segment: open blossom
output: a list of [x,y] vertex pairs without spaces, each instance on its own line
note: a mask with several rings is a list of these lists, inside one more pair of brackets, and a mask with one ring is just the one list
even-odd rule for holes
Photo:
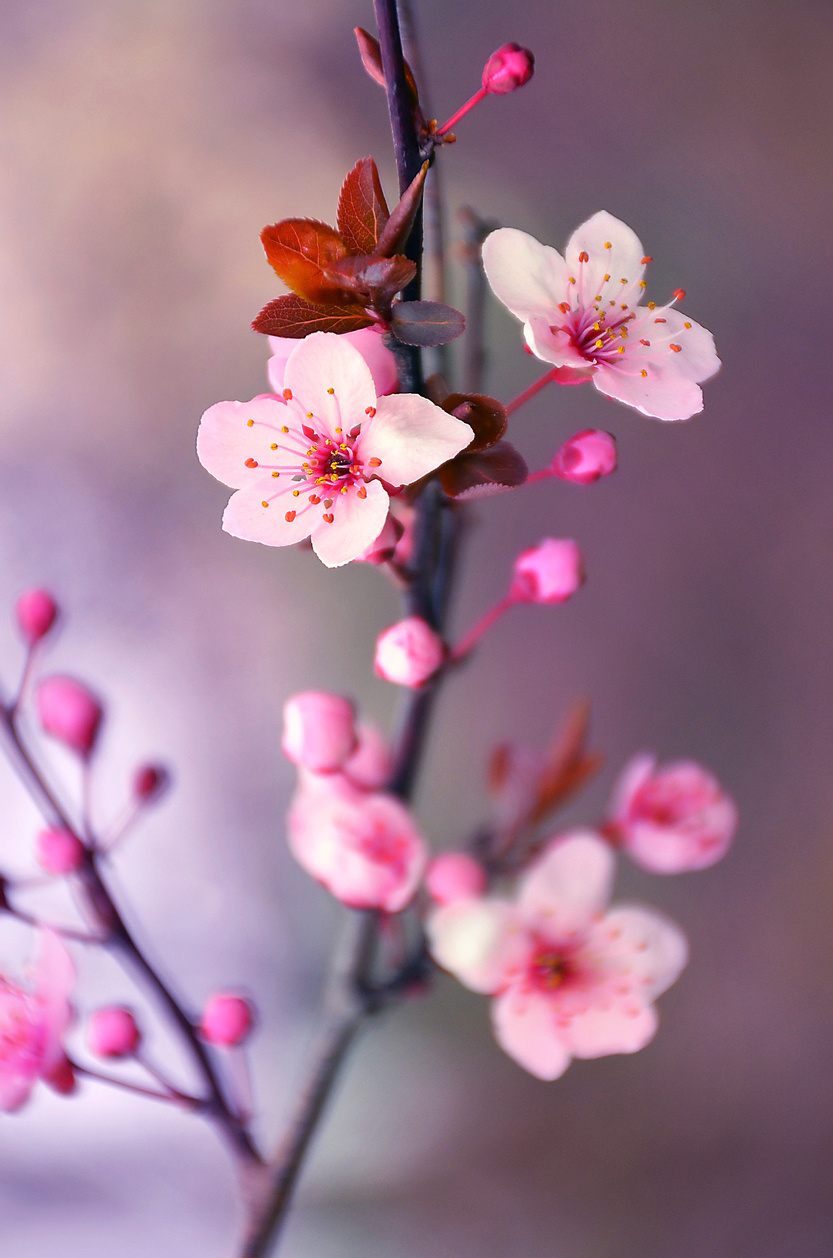
[[675,981],[687,961],[687,945],[681,930],[657,913],[637,906],[619,905],[607,910],[614,870],[615,856],[598,835],[585,831],[554,839],[522,878],[515,899],[486,898],[458,900],[437,910],[427,924],[434,958],[472,990],[493,995],[492,1017],[496,1038],[503,1049],[526,1069],[541,1079],[556,1079],[573,1059],[638,1051],[652,1039],[658,1023],[653,1000]]
[[483,263],[495,295],[524,323],[524,336],[534,355],[570,373],[569,379],[591,378],[599,391],[652,417],[668,420],[686,419],[703,409],[700,383],[713,376],[720,366],[711,333],[674,308],[674,302],[686,295],[678,289],[671,303],[658,308],[653,301],[642,307],[645,267],[649,261],[638,238],[629,227],[605,211],[598,212],[576,230],[568,242],[564,256],[524,232],[510,228],[497,229],[483,243]]
[[39,1077],[60,1091],[70,1091],[74,1085],[72,1073],[63,1045],[63,1037],[71,1017],[69,997],[75,978],[74,966],[66,949],[53,932],[42,930],[40,934],[39,955],[35,968],[33,985],[27,990],[0,976],[0,1111],[13,1112],[25,1102]]
[[426,847],[407,808],[397,799],[386,792],[363,792],[338,773],[327,777],[304,773],[288,817],[289,847],[300,864],[344,903],[356,908],[375,908],[397,913],[411,901],[426,864]]
[[710,773],[693,761],[680,761],[658,768],[656,758],[648,753],[634,758],[625,768],[616,785],[611,810],[610,829],[626,851],[643,868],[656,873],[673,873],[706,868],[720,860],[729,848],[737,826],[738,816],[736,805]]
[[[397,391],[398,375],[395,355],[384,343],[381,332],[373,326],[342,334],[345,340],[359,351],[371,371],[377,396],[380,397]],[[268,341],[273,354],[266,366],[271,387],[274,393],[282,394],[285,384],[286,361],[299,343],[297,339],[292,338],[269,336]]]
[[203,415],[197,442],[198,455],[204,467],[219,480],[237,490],[224,511],[223,528],[236,537],[275,546],[291,545],[310,537],[317,556],[329,567],[338,567],[358,557],[380,535],[387,517],[391,491],[420,479],[462,450],[472,440],[472,428],[420,396],[404,394],[377,398],[370,370],[361,354],[343,337],[320,331],[300,340],[286,362],[282,397],[264,395],[247,402],[220,402]]

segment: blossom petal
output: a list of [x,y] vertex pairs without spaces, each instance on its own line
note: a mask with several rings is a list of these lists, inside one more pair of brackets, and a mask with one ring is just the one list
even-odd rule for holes
[[504,901],[495,899],[458,900],[439,909],[430,916],[426,926],[432,954],[437,962],[471,990],[487,994],[500,990],[519,971],[529,949],[528,940],[513,906]]
[[74,985],[76,974],[75,966],[66,947],[54,932],[46,929],[40,932],[40,950],[36,970],[36,997],[43,1014],[46,1036],[40,1073],[47,1075],[63,1062],[65,1055],[63,1047],[63,1038],[71,1018],[69,995]]
[[[361,353],[370,368],[377,396],[382,396],[396,391],[398,381],[397,366],[395,356],[384,343],[381,332],[376,327],[368,327],[351,332],[340,334]],[[288,358],[298,345],[297,338],[290,338],[270,336],[268,340],[272,351],[272,357],[268,360],[267,367],[270,384],[275,393],[281,394],[285,385],[285,369]]]
[[623,360],[629,370],[646,364],[644,360],[667,368],[696,383],[702,382],[714,376],[721,366],[721,361],[717,355],[712,333],[674,308],[667,307],[651,310],[638,308],[635,319],[630,322],[626,354]]
[[491,1013],[495,1036],[502,1049],[525,1069],[540,1079],[550,1081],[561,1076],[570,1063],[571,1055],[560,1035],[551,998],[541,993],[527,992],[513,986],[492,1003]]
[[609,845],[592,832],[575,832],[550,843],[521,881],[518,907],[526,923],[552,942],[563,943],[586,929],[595,917],[602,912],[609,900],[614,873],[615,860]]
[[284,376],[285,384],[307,413],[311,412],[317,429],[324,428],[324,435],[336,437],[336,427],[347,431],[366,420],[366,411],[376,405],[376,394],[370,369],[359,351],[343,337],[332,333],[316,332],[301,340],[287,360]]
[[632,905],[618,905],[602,919],[588,944],[591,948],[596,942],[604,950],[606,962],[638,989],[644,1001],[652,1001],[675,982],[688,961],[688,945],[685,935],[676,924],[655,911]]
[[278,438],[281,426],[289,423],[292,428],[297,427],[297,420],[283,402],[270,395],[261,395],[247,402],[226,401],[215,404],[203,414],[197,437],[197,455],[204,468],[218,480],[232,488],[244,488],[263,473],[247,466],[247,460],[253,460],[258,464],[274,464],[275,455],[270,447]]
[[656,766],[656,756],[650,753],[639,753],[628,761],[614,784],[610,807],[611,820],[618,821],[625,818],[632,799],[640,788],[650,777]]
[[524,321],[533,316],[549,317],[560,303],[569,299],[567,263],[554,248],[542,244],[530,235],[514,228],[501,228],[486,237],[482,251],[484,269],[495,295],[515,315]]
[[28,1098],[36,1081],[36,1075],[24,1075],[17,1073],[13,1074],[0,1074],[0,1112],[9,1113],[17,1112]]
[[319,559],[330,568],[339,567],[357,558],[379,535],[387,517],[390,498],[379,481],[372,481],[363,486],[366,496],[360,499],[356,488],[350,488],[346,494],[336,493],[333,505],[333,523],[321,522],[319,514],[320,506],[310,518],[313,522],[312,545]]
[[573,1016],[561,1032],[572,1055],[579,1058],[594,1058],[615,1053],[631,1053],[640,1050],[654,1037],[658,1023],[656,1011],[652,1006],[633,998],[605,1007],[595,1006]]
[[[644,271],[642,243],[630,227],[603,209],[596,213],[572,233],[565,250],[565,260],[571,275],[578,277],[578,295],[583,306],[590,306],[597,295],[606,301],[615,297],[617,303],[630,303],[640,291],[639,284]],[[583,263],[579,260],[581,253],[586,253],[589,260]]]
[[[231,498],[224,512],[222,525],[224,530],[235,537],[271,546],[287,546],[304,540],[318,523],[319,517],[309,508],[301,508],[295,505],[302,501],[284,493],[270,501],[262,484],[260,488],[238,490]],[[286,520],[286,514],[294,510],[296,514],[292,520]]]
[[594,386],[605,395],[632,407],[647,416],[665,420],[685,420],[702,411],[703,407],[702,391],[698,385],[669,368],[651,365],[646,368],[648,375],[643,378],[639,372],[626,371],[612,365],[600,364],[593,378]]
[[532,316],[524,326],[524,337],[529,347],[537,357],[558,367],[574,368],[588,378],[595,369],[578,350],[569,331],[563,328],[550,325],[548,318],[541,316]]
[[464,449],[472,441],[473,431],[469,425],[442,410],[427,399],[411,394],[400,394],[378,400],[375,417],[364,427],[356,445],[358,457],[366,464],[370,458],[380,459],[377,474],[389,484],[395,486],[408,485],[426,475]]

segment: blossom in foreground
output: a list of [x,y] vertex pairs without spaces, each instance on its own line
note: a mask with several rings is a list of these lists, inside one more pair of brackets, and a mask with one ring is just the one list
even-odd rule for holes
[[[371,372],[377,396],[381,397],[396,391],[398,383],[398,375],[395,355],[384,343],[382,333],[373,326],[342,334],[343,338],[360,352]],[[282,394],[285,384],[286,361],[299,343],[295,338],[269,336],[268,341],[273,354],[266,366],[271,387],[274,393]]]
[[55,876],[62,876],[76,871],[84,863],[85,847],[74,833],[61,827],[56,826],[39,832],[35,841],[35,850],[37,859],[42,868],[48,873]]
[[487,883],[486,871],[480,862],[466,852],[448,852],[438,855],[430,863],[424,880],[429,893],[436,902],[443,905],[462,900],[479,898],[485,890]]
[[199,1030],[208,1042],[226,1047],[231,1047],[241,1044],[249,1035],[254,1025],[254,1008],[247,999],[234,993],[221,992],[211,996],[204,1007]]
[[379,791],[366,792],[354,786],[343,774],[325,776],[302,773],[299,787],[288,816],[289,847],[300,864],[342,902],[356,908],[375,908],[396,913],[410,903],[426,864],[426,847],[408,810],[395,796]]
[[434,959],[472,990],[496,996],[491,1009],[494,1028],[500,1046],[523,1067],[541,1079],[559,1078],[574,1057],[585,1058],[638,1051],[652,1039],[658,1023],[653,1000],[675,981],[687,961],[687,945],[681,930],[658,914],[642,907],[619,905],[607,910],[616,859],[608,845],[595,833],[577,832],[553,840],[521,879],[515,899],[486,898],[456,901],[437,910],[427,924]]
[[311,691],[294,695],[284,703],[282,747],[288,758],[294,763],[316,773],[332,772],[340,768],[356,748],[356,734],[353,704],[344,697],[328,693]]
[[74,1078],[63,1045],[63,1037],[71,1017],[69,997],[75,978],[74,966],[66,949],[53,932],[41,930],[38,961],[35,967],[33,985],[27,990],[0,976],[0,1111],[11,1112],[17,1110],[27,1099],[36,1081],[41,1078],[61,1092],[73,1090]]
[[135,1052],[141,1042],[141,1034],[132,1011],[120,1006],[109,1006],[96,1011],[90,1016],[87,1027],[87,1043],[90,1050],[98,1056],[117,1058],[129,1056]]
[[654,873],[675,873],[706,868],[716,863],[726,854],[736,831],[738,816],[736,804],[710,773],[694,761],[680,761],[658,768],[656,757],[641,753],[626,766],[614,790],[609,828],[613,836],[639,865]]
[[15,613],[18,625],[24,637],[31,647],[47,635],[52,628],[58,615],[57,605],[51,596],[44,590],[36,588],[27,591],[20,596],[15,605]]
[[637,236],[629,227],[605,211],[599,211],[573,233],[563,256],[517,228],[501,228],[489,235],[483,246],[483,263],[494,294],[524,323],[525,340],[536,357],[573,373],[571,379],[591,378],[599,391],[652,417],[668,420],[686,419],[703,409],[701,382],[713,376],[720,366],[711,333],[674,308],[674,302],[686,295],[680,289],[666,306],[640,305],[645,290],[644,269],[649,261]]
[[374,664],[376,673],[387,681],[417,689],[438,671],[446,656],[446,647],[441,637],[421,617],[411,616],[398,622],[383,632],[377,640]]
[[84,759],[89,759],[95,746],[104,712],[99,702],[85,686],[72,677],[54,675],[45,678],[37,685],[34,697],[37,714],[43,730],[60,741]]
[[226,507],[222,527],[233,536],[274,546],[287,546],[310,537],[317,556],[329,567],[338,567],[358,557],[381,533],[387,517],[391,491],[420,479],[471,443],[472,429],[423,397],[405,394],[377,398],[371,373],[361,354],[341,336],[320,332],[300,340],[286,362],[283,396],[263,395],[247,402],[220,402],[204,413],[196,447],[203,466],[217,479],[237,490]]

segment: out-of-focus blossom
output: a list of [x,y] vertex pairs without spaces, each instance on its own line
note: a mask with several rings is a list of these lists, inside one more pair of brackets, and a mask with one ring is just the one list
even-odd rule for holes
[[289,759],[294,763],[316,773],[326,773],[338,770],[356,747],[356,735],[353,704],[344,697],[324,692],[305,692],[292,697],[284,704],[282,748]]
[[436,857],[430,862],[425,879],[427,888],[434,901],[443,905],[462,900],[469,900],[481,896],[486,888],[487,880],[484,868],[475,858],[464,852],[447,852]]
[[543,603],[559,603],[565,601],[578,590],[584,579],[583,558],[577,545],[573,540],[548,538],[543,540],[538,546],[522,552],[515,562],[510,596],[516,600]]
[[378,675],[388,681],[413,688],[418,688],[439,669],[445,658],[446,650],[443,641],[427,623],[419,617],[412,616],[404,619],[383,632],[376,641],[375,668]]
[[140,1042],[141,1035],[134,1016],[129,1009],[117,1005],[96,1010],[90,1017],[87,1026],[87,1044],[91,1051],[98,1056],[116,1058],[128,1056],[134,1053]]
[[288,816],[289,847],[300,864],[345,904],[358,908],[375,908],[397,913],[410,902],[426,865],[426,847],[409,812],[397,798],[383,792],[365,792],[353,786],[343,775],[319,776],[304,774]]
[[158,799],[168,788],[170,784],[170,774],[165,766],[149,764],[140,767],[135,773],[133,785],[134,794],[138,800],[146,803]]
[[482,74],[482,87],[488,92],[495,94],[506,94],[526,84],[531,78],[534,72],[534,55],[528,50],[523,48],[516,43],[511,42],[502,46],[489,57]]
[[83,861],[85,849],[82,842],[71,832],[58,826],[40,832],[37,836],[35,842],[36,855],[39,863],[46,872],[58,876],[65,875],[78,869]]
[[247,1038],[254,1024],[254,1013],[250,1002],[243,997],[233,993],[215,993],[207,1002],[201,1018],[200,1029],[204,1038],[213,1044],[230,1047],[240,1044]]
[[609,433],[599,430],[585,430],[574,435],[557,451],[552,463],[552,471],[561,478],[584,486],[614,472],[617,467],[617,450],[615,438]]
[[435,959],[472,990],[493,995],[492,1018],[496,1036],[502,1048],[526,1069],[543,1080],[559,1078],[573,1057],[586,1058],[637,1051],[651,1040],[658,1024],[653,1000],[674,982],[687,961],[687,944],[679,928],[656,913],[640,907],[620,905],[606,911],[616,862],[611,849],[594,833],[578,832],[552,841],[520,881],[515,900],[492,898],[457,901],[437,910],[428,922],[431,947]]
[[198,455],[204,467],[219,480],[237,490],[225,510],[222,527],[234,536],[275,546],[291,545],[310,537],[317,556],[329,567],[338,567],[360,556],[382,532],[390,502],[388,491],[421,479],[471,443],[472,429],[421,396],[406,394],[377,398],[370,370],[359,352],[343,337],[320,331],[300,340],[287,360],[282,397],[260,396],[249,402],[220,402],[203,415],[197,442]]
[[656,757],[641,753],[626,766],[614,789],[609,829],[635,862],[651,872],[668,874],[706,868],[716,863],[726,854],[736,831],[738,816],[736,804],[711,774],[695,761],[677,761],[657,769]]
[[[377,397],[381,397],[395,392],[399,383],[395,356],[383,341],[383,334],[375,328],[371,327],[343,334],[344,339],[357,349],[370,369]],[[268,340],[272,351],[267,367],[270,384],[275,394],[282,394],[285,384],[285,373],[287,360],[299,342],[294,338],[269,336]]]
[[35,705],[40,723],[45,732],[56,738],[86,760],[94,749],[103,713],[101,705],[88,689],[75,679],[66,676],[54,675],[46,678],[39,683],[35,691]]
[[32,589],[21,595],[15,604],[15,613],[18,625],[24,638],[32,646],[46,636],[54,624],[58,613],[57,605],[49,594],[41,589]]
[[39,1077],[61,1092],[71,1091],[74,1086],[74,1077],[63,1046],[63,1038],[71,1018],[70,994],[75,978],[75,970],[67,950],[52,931],[41,930],[39,952],[31,989],[22,988],[0,976],[0,1111],[11,1112],[18,1110],[27,1098]]
[[713,376],[720,366],[711,333],[672,307],[685,294],[678,289],[671,303],[661,307],[640,305],[645,290],[644,269],[649,261],[637,236],[629,227],[603,210],[576,229],[569,241],[564,256],[524,232],[506,227],[493,232],[483,244],[483,263],[495,295],[524,323],[525,340],[536,356],[559,367],[582,373],[603,393],[650,416],[668,420],[686,419],[703,409],[701,382]]
[[343,764],[342,771],[352,784],[364,790],[379,790],[388,784],[391,771],[391,754],[387,741],[374,724],[362,721],[358,723],[356,729],[357,741],[356,748]]

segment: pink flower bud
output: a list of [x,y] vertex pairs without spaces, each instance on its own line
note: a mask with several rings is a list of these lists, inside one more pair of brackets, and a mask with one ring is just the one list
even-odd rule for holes
[[346,698],[324,692],[304,692],[288,699],[283,708],[284,726],[282,744],[285,754],[294,763],[316,773],[326,773],[338,770],[354,749],[356,742],[353,704]]
[[22,594],[16,602],[15,613],[19,627],[26,641],[32,646],[46,636],[54,624],[58,611],[56,603],[46,591],[39,589],[33,589]]
[[254,1022],[254,1013],[251,1005],[245,998],[229,993],[219,993],[212,996],[207,1002],[201,1020],[200,1029],[203,1037],[211,1043],[228,1047],[240,1044],[247,1036],[251,1030]]
[[552,469],[555,474],[563,479],[580,484],[589,484],[615,471],[617,466],[617,450],[615,438],[607,432],[598,430],[585,430],[572,436],[558,451],[552,460]]
[[104,1057],[124,1057],[134,1053],[141,1039],[141,1035],[133,1015],[128,1009],[117,1006],[101,1008],[90,1016],[87,1027],[87,1045],[94,1054]]
[[425,881],[429,892],[434,900],[443,905],[457,901],[478,898],[486,888],[487,880],[485,871],[480,863],[471,856],[462,852],[448,852],[440,855],[431,861],[427,871]]
[[158,765],[144,765],[137,770],[134,778],[133,789],[135,797],[142,802],[148,802],[157,798],[166,791],[170,783],[170,774],[164,766]]
[[353,785],[365,790],[377,790],[387,785],[391,772],[391,754],[386,740],[376,727],[368,722],[360,722],[357,727],[357,745],[355,750],[345,762],[343,766],[343,773]]
[[76,871],[83,861],[85,849],[80,840],[71,832],[62,828],[52,828],[40,832],[37,836],[35,845],[38,862],[47,873],[58,876]]
[[582,554],[573,540],[548,538],[543,540],[538,546],[521,553],[515,563],[511,594],[516,600],[543,603],[559,603],[568,599],[583,584],[584,576]]
[[94,747],[103,713],[101,706],[94,696],[79,682],[69,677],[54,675],[42,680],[35,691],[35,702],[41,725],[45,732],[57,738],[85,759],[89,757]]
[[445,646],[442,640],[426,622],[418,617],[409,617],[392,626],[381,634],[377,641],[375,659],[375,668],[378,675],[388,681],[414,688],[418,688],[439,669],[445,658]]
[[521,47],[517,43],[511,42],[504,45],[491,55],[484,68],[482,78],[483,89],[494,94],[506,94],[526,84],[534,73],[534,56],[530,51]]

